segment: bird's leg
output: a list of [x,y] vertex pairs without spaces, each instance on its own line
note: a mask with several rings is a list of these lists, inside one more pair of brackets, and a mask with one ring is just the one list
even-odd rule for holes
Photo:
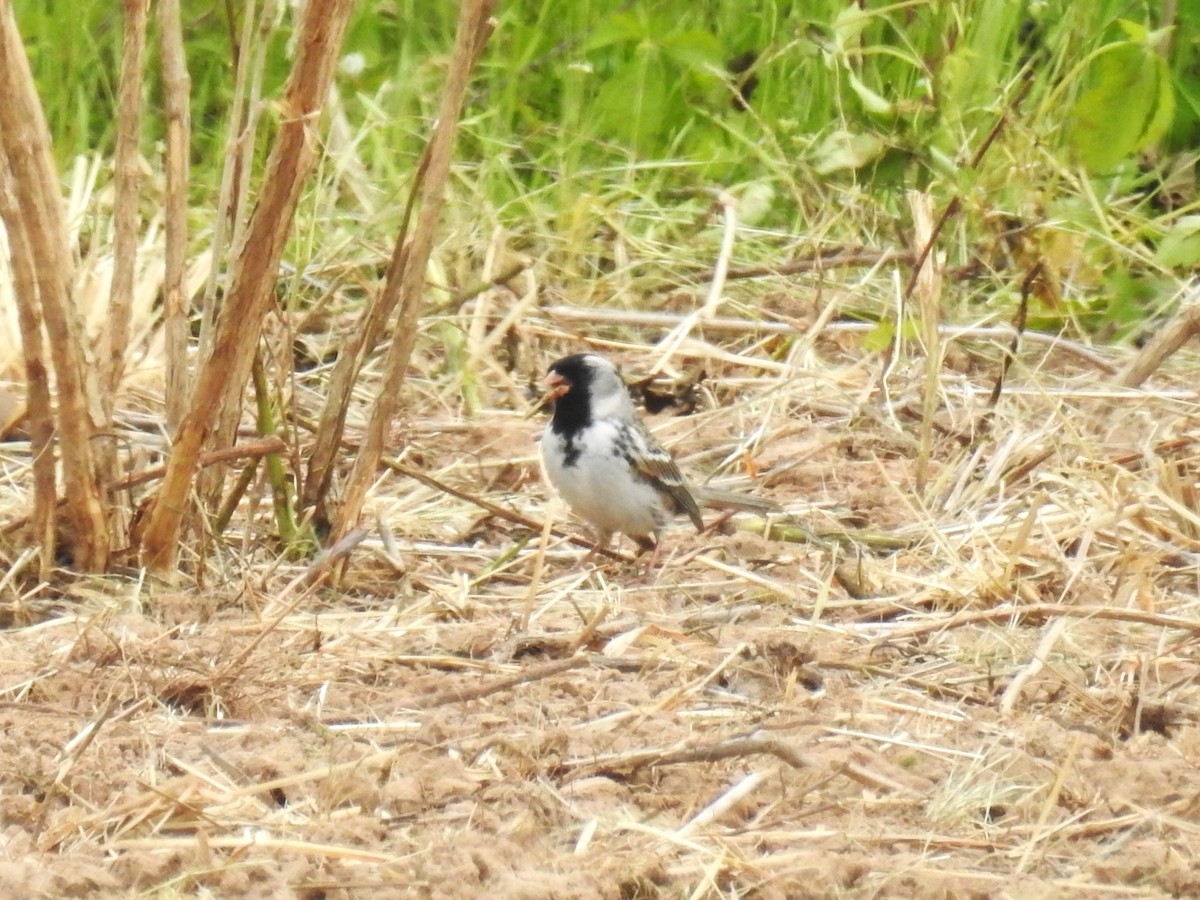
[[647,564],[647,574],[652,573],[656,568],[660,561],[662,550],[662,542],[657,542],[651,554],[650,559]]
[[581,566],[586,564],[602,549],[606,549],[612,544],[613,532],[599,531],[596,535],[596,541],[594,545],[585,555],[580,561]]
[[633,538],[639,548],[638,557],[649,550],[651,554],[647,566],[647,572],[652,571],[657,565],[661,555],[662,542],[655,537],[638,536]]

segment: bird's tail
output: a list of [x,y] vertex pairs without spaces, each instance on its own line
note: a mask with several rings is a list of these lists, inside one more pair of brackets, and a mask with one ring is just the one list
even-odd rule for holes
[[732,490],[725,490],[704,485],[693,485],[691,491],[698,505],[709,509],[737,511],[761,515],[783,512],[783,508],[777,503],[771,500]]

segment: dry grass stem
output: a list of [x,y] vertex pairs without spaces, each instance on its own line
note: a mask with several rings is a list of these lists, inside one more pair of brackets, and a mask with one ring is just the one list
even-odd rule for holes
[[[404,255],[401,271],[389,270],[389,283],[383,289],[396,291],[398,311],[393,338],[384,361],[385,376],[375,397],[361,449],[349,478],[333,530],[336,535],[344,534],[356,525],[382,454],[385,429],[390,425],[398,408],[410,358],[417,339],[426,267],[434,246],[445,186],[449,173],[453,145],[470,77],[493,27],[490,17],[495,0],[462,0],[455,41],[438,116],[428,151],[428,164],[419,183],[419,209],[411,246]],[[401,256],[398,249],[393,258]]]
[[[140,219],[138,209],[140,194],[140,142],[143,74],[149,5],[148,0],[122,0],[122,55],[120,75],[114,179],[115,199],[114,206],[113,269],[109,306],[109,327],[104,330],[100,358],[102,389],[100,393],[109,424],[124,374],[129,343]],[[105,478],[111,478],[115,471],[103,472]]]
[[[6,219],[6,229],[24,234],[10,249],[28,253],[28,259],[14,265],[15,270],[32,276],[31,290],[17,295],[17,302],[31,306],[23,321],[31,328],[39,319],[43,325],[56,380],[57,411],[54,416],[63,471],[67,519],[59,523],[76,567],[85,571],[104,571],[110,552],[109,524],[100,491],[100,469],[93,437],[104,426],[105,418],[100,403],[97,373],[85,357],[82,324],[70,289],[75,269],[69,247],[63,199],[51,152],[51,141],[10,3],[0,8],[0,93],[6,100],[0,104],[0,142],[7,172],[5,209],[20,216],[20,225]],[[48,409],[33,414],[43,424],[50,415]],[[45,524],[46,511],[35,512],[35,521]],[[29,402],[40,402],[42,397],[30,395]]]
[[[805,274],[844,267],[871,267],[895,264],[912,264],[914,257],[910,251],[890,249],[833,247],[815,251],[809,255],[771,265],[743,267],[727,267],[724,276],[726,280],[743,280]],[[715,267],[699,271],[688,280],[695,283],[712,282],[719,270]],[[678,286],[671,282],[661,290],[675,290]]]
[[173,444],[168,470],[142,539],[142,559],[154,571],[167,575],[175,570],[178,538],[202,444],[222,409],[240,404],[253,359],[264,316],[271,303],[279,261],[305,177],[317,157],[317,144],[314,132],[321,107],[327,95],[352,0],[314,0],[305,7],[296,56],[283,101],[283,116],[247,233],[235,260],[231,285],[218,319],[211,353],[202,362],[188,413]]
[[[43,322],[39,303],[17,303],[18,324],[21,332],[26,382],[26,406],[33,474],[33,510],[28,542],[38,550],[38,578],[43,581],[49,579],[54,560],[57,493],[54,442],[55,427],[51,402],[50,374]],[[18,296],[35,297],[37,282],[32,253],[22,214],[11,185],[11,174],[4,159],[0,157],[0,219],[4,221],[10,255],[14,293]]]
[[914,257],[923,255],[926,261],[915,274],[911,287],[916,303],[925,363],[925,375],[922,396],[921,420],[918,441],[916,480],[917,490],[923,493],[928,479],[933,445],[934,415],[941,404],[939,395],[940,375],[943,365],[943,351],[940,338],[940,328],[942,316],[942,261],[936,252],[925,252],[933,241],[933,201],[927,193],[909,191],[907,197],[913,220],[913,237]]
[[[553,320],[568,323],[597,323],[655,328],[677,328],[683,319],[679,314],[620,309],[551,306],[542,311]],[[723,317],[715,317],[704,321],[704,331],[720,335],[789,335],[813,333],[792,323]],[[1050,350],[1060,350],[1104,373],[1115,374],[1118,366],[1098,351],[1061,335],[1027,332],[1019,335],[1025,342],[1043,346]],[[959,341],[1010,342],[1019,336],[1011,325],[969,326],[942,324],[938,329],[940,338]],[[838,335],[866,334],[877,327],[869,323],[843,322],[823,323],[815,334]],[[768,360],[754,360],[755,365],[774,368]]]
[[[281,129],[291,140],[281,140],[277,133],[251,214],[251,179],[259,146],[259,128],[268,105],[263,102],[263,85],[272,38],[278,27],[280,0],[264,0],[257,18],[249,10],[244,22],[247,41],[237,48],[238,78],[245,92],[244,120],[231,118],[231,131],[238,128],[235,153],[225,161],[231,172],[229,204],[218,207],[231,226],[224,298],[205,295],[205,311],[210,313],[217,304],[212,348],[217,352],[222,315],[232,297],[242,298],[237,282],[248,274],[264,286],[269,282],[272,289],[259,303],[260,318],[247,330],[257,338],[265,324],[262,320],[274,299],[274,288],[282,273],[283,243],[292,230],[302,187],[321,154],[321,129],[324,110],[332,95],[331,86],[345,23],[339,24],[343,16],[348,19],[351,9],[330,7],[317,13],[334,15],[329,34],[305,32],[306,8],[301,9],[301,28],[297,38],[296,58],[277,111],[289,127]],[[207,441],[217,449],[230,443],[242,419],[245,385],[257,352],[243,351],[232,359],[233,368]],[[256,251],[256,243],[266,239],[270,259],[260,272],[247,272],[242,258]],[[210,478],[202,493],[216,495],[220,484]],[[211,347],[204,339],[203,324],[199,350],[202,361]],[[300,63],[312,69],[311,77],[296,77]],[[280,221],[271,225],[267,215],[280,215]],[[333,46],[323,43],[333,37]]]
[[[213,343],[216,323],[218,288],[228,290],[227,267],[218,262],[228,246],[233,246],[228,237],[235,215],[242,207],[237,198],[244,199],[245,193],[241,186],[251,175],[242,165],[246,143],[253,144],[255,136],[252,124],[257,122],[257,110],[248,109],[248,93],[251,80],[255,25],[260,15],[258,0],[247,0],[242,18],[242,28],[237,44],[241,51],[232,62],[235,74],[226,123],[227,129],[224,158],[213,224],[212,243],[214,259],[207,271],[200,303],[201,318],[197,351],[201,360],[209,353]],[[266,0],[268,6],[273,7],[271,0]]]
[[174,437],[183,419],[191,383],[187,357],[188,324],[187,313],[190,298],[186,289],[187,217],[189,177],[189,149],[191,137],[189,95],[190,83],[185,56],[179,0],[160,0],[158,7],[160,48],[166,137],[165,154],[164,238],[163,327],[166,359],[165,408],[168,433]]
[[657,359],[650,369],[648,374],[652,376],[662,371],[681,346],[689,337],[698,324],[715,316],[721,304],[727,274],[737,233],[737,201],[728,193],[722,190],[718,197],[718,203],[722,211],[723,224],[722,237],[715,266],[713,270],[704,304],[681,321],[669,334],[664,337],[656,349]]
[[1117,376],[1117,383],[1125,387],[1140,387],[1165,360],[1177,352],[1187,341],[1200,334],[1200,282],[1192,281],[1181,293],[1180,307],[1170,321],[1158,328],[1153,337]]

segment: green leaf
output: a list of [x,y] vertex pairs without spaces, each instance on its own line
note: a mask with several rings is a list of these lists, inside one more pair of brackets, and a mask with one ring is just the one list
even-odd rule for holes
[[835,44],[840,54],[845,54],[848,48],[856,42],[873,17],[872,13],[863,10],[854,4],[848,4],[836,17],[832,26]]
[[719,43],[714,36],[706,32],[695,30],[690,30],[663,37],[660,42],[664,55],[682,68],[692,70],[711,75],[716,75],[724,71],[724,56]]
[[748,226],[755,226],[767,219],[777,198],[777,193],[769,181],[757,181],[746,185],[741,189],[738,199],[738,217],[741,224]]
[[892,342],[895,335],[895,328],[892,320],[880,320],[876,326],[865,334],[863,340],[863,349],[869,352],[879,352],[887,348]]
[[893,104],[877,93],[868,88],[851,69],[847,73],[851,87],[862,103],[865,111],[870,114],[878,116],[891,116],[894,110]]
[[1164,267],[1190,269],[1200,265],[1200,214],[1180,217],[1162,239],[1155,254],[1155,260]]
[[877,159],[886,148],[882,140],[873,134],[853,134],[842,129],[829,135],[813,150],[812,163],[816,173],[824,175],[841,170],[852,170],[860,168]]
[[598,26],[582,46],[582,51],[586,53],[620,44],[637,43],[650,37],[647,28],[638,18],[628,14],[618,14]]
[[617,137],[630,146],[643,150],[652,148],[658,135],[662,133],[668,109],[669,82],[661,56],[656,48],[643,46],[635,56],[616,71],[601,87],[596,99],[595,109],[596,119],[602,133]]
[[1174,100],[1166,61],[1143,44],[1127,42],[1109,45],[1094,56],[1086,70],[1087,86],[1077,99],[1068,120],[1067,138],[1070,146],[1090,171],[1109,172],[1123,159],[1158,140],[1170,125],[1174,114]]
[[1150,146],[1158,142],[1169,130],[1174,120],[1175,110],[1175,94],[1169,69],[1167,62],[1155,54],[1157,77],[1157,102],[1152,115],[1145,128],[1138,149]]
[[1126,34],[1132,43],[1145,43],[1150,32],[1145,25],[1128,19],[1118,19],[1117,24]]

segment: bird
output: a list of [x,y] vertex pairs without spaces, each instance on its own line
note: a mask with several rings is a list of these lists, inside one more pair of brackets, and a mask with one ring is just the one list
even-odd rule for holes
[[653,438],[639,418],[619,368],[607,358],[595,353],[578,353],[558,359],[549,366],[545,380],[548,390],[544,400],[553,402],[553,412],[542,433],[541,452],[548,479],[574,513],[593,528],[596,543],[583,561],[609,545],[617,532],[632,538],[642,552],[651,551],[650,569],[657,563],[661,547],[660,535],[677,515],[686,515],[699,533],[705,530],[700,505],[762,513],[780,509],[776,503],[737,493],[693,486],[684,477],[671,455]]

